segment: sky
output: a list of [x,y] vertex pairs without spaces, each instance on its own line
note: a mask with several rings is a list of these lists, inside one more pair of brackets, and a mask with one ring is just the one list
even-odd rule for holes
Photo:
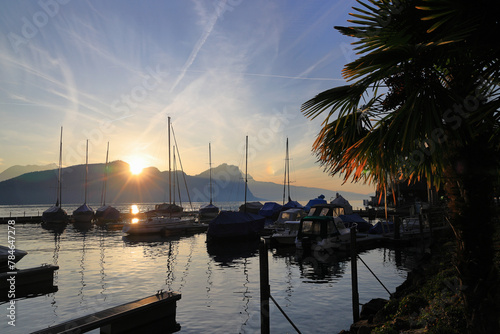
[[184,172],[194,176],[209,168],[208,146],[210,142],[212,167],[224,163],[245,167],[245,136],[249,140],[248,172],[257,181],[283,182],[286,138],[289,142],[290,179],[293,185],[324,188],[334,191],[351,191],[366,194],[374,192],[374,186],[350,183],[326,174],[311,149],[326,114],[311,121],[300,112],[301,104],[326,89],[345,84],[341,74],[343,66],[356,58],[349,40],[332,27],[347,24],[354,0],[286,0],[173,0],[169,1],[109,0],[41,0],[3,2],[0,19],[0,172],[13,165],[58,163],[60,130],[63,126],[63,166],[85,163],[85,144],[89,141],[89,163],[105,162],[107,141],[110,145],[109,158],[141,166],[154,166],[161,170],[168,170],[168,133],[167,118],[170,117],[177,147]]

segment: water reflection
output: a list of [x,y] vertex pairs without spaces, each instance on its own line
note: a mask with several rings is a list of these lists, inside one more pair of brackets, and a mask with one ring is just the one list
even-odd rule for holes
[[42,222],[41,225],[42,228],[55,234],[62,234],[66,228],[68,224],[66,223],[58,223]]
[[82,244],[82,249],[80,263],[80,270],[79,272],[81,276],[80,280],[81,286],[80,290],[79,288],[78,296],[80,296],[80,306],[84,305],[84,289],[86,285],[84,275],[85,277],[85,265],[86,245],[86,233],[83,233]]
[[217,262],[222,266],[231,266],[234,261],[238,259],[244,259],[255,256],[258,252],[259,240],[258,238],[256,239],[251,239],[232,241],[234,240],[226,240],[223,242],[206,242],[207,250],[208,254]]

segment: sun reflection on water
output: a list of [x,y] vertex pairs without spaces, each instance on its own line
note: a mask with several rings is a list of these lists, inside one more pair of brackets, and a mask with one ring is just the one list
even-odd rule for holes
[[139,213],[139,209],[137,205],[133,204],[133,206],[132,204],[130,210],[132,215],[133,213],[134,215]]

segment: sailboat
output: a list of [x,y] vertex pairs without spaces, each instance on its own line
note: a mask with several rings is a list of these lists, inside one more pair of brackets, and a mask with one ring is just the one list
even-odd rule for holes
[[86,148],[86,158],[85,173],[84,196],[84,203],[79,207],[73,211],[73,218],[75,223],[80,223],[91,224],[94,217],[94,212],[92,208],[87,204],[87,195],[88,161],[88,141],[87,139]]
[[174,200],[172,203],[172,174],[170,157],[171,157],[170,129],[171,129],[170,121],[170,117],[168,117],[168,145],[169,175],[169,203],[156,204],[154,210],[146,212],[147,217],[167,215],[170,217],[180,217],[183,212],[183,207],[176,204],[175,201],[175,193],[174,196]]
[[211,158],[211,145],[209,142],[209,181],[210,179],[209,185],[209,189],[210,203],[204,205],[200,207],[199,212],[199,222],[204,221],[211,220],[217,216],[219,212],[219,208],[212,203],[212,179]]
[[[129,235],[160,234],[168,235],[188,233],[189,232],[200,232],[205,230],[208,226],[205,224],[195,223],[194,218],[190,219],[184,219],[180,217],[177,210],[162,210],[157,206],[154,211],[154,216],[151,215],[151,210],[145,220],[134,219],[123,227],[123,232]],[[170,153],[170,117],[168,117],[168,125],[169,163],[169,200],[170,208],[177,205],[171,202],[172,187]],[[181,210],[182,213],[182,207],[179,207]]]
[[[285,167],[284,180],[283,201],[283,210],[292,209],[290,208],[298,209],[302,209],[303,207],[301,204],[296,201],[292,201],[290,194],[290,181],[289,156],[288,139],[287,137],[286,144],[286,148]],[[285,195],[287,189],[288,191],[288,201],[285,205]]]
[[68,216],[66,212],[62,207],[61,196],[61,188],[62,186],[61,181],[62,159],[62,139],[63,127],[61,127],[60,143],[59,162],[57,184],[57,197],[55,205],[43,212],[42,216],[42,220],[44,223],[51,224],[65,225],[68,221]]
[[237,212],[227,211],[220,211],[216,218],[210,222],[207,232],[207,241],[222,239],[249,238],[258,236],[261,231],[263,230],[266,218],[257,214],[250,213],[245,210],[246,206],[246,202],[248,183],[247,163],[248,157],[248,135],[246,138],[246,156],[245,179],[245,205],[243,208],[244,211]]
[[120,211],[110,205],[106,205],[106,192],[107,188],[108,168],[109,145],[108,141],[107,148],[106,159],[104,175],[103,188],[101,196],[101,206],[96,210],[95,217],[98,223],[116,222],[120,220]]

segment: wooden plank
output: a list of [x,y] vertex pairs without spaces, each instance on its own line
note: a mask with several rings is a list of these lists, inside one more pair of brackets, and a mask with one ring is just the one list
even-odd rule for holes
[[33,332],[33,334],[75,333],[75,331],[85,332],[106,326],[101,332],[106,333],[120,333],[124,331],[120,327],[125,327],[130,330],[147,322],[157,321],[163,318],[169,319],[166,324],[171,327],[173,332],[178,325],[175,322],[175,315],[176,301],[181,299],[181,294],[174,292],[162,292],[162,293],[117,306],[85,316],[62,323],[48,328]]

